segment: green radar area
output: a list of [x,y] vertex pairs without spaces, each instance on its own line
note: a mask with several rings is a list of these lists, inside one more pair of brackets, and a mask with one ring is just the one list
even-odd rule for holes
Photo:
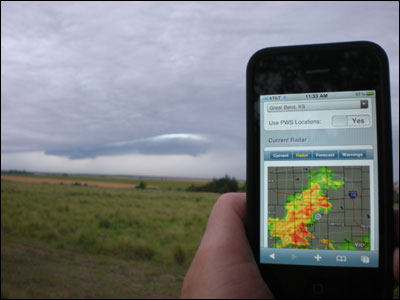
[[370,208],[369,166],[341,166],[327,167],[322,166],[318,167],[268,167],[268,248],[281,248],[327,250],[371,250],[370,233],[370,227],[371,223]]

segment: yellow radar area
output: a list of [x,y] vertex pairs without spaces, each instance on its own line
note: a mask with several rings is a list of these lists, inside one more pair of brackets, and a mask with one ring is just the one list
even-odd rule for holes
[[[308,227],[314,224],[317,220],[315,216],[322,213],[327,214],[331,211],[332,205],[326,193],[329,189],[337,190],[344,186],[344,178],[335,179],[336,173],[326,167],[321,167],[308,173],[308,186],[303,188],[301,192],[288,195],[284,206],[286,215],[282,218],[278,218],[268,217],[268,231],[270,237],[275,238],[276,242],[273,246],[275,248],[310,248],[310,241],[316,237],[309,231]],[[328,249],[334,250],[335,248],[331,240],[325,239],[320,239],[320,242],[326,245]]]

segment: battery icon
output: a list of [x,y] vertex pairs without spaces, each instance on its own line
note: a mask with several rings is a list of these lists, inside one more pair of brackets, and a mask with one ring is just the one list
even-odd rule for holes
[[367,92],[367,96],[373,96],[374,94],[374,92]]

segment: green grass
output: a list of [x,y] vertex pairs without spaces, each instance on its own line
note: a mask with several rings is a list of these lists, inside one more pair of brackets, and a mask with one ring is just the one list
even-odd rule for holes
[[[106,265],[109,260],[117,260],[119,265],[131,264],[143,280],[139,280],[136,297],[152,297],[156,294],[163,297],[177,297],[185,273],[195,253],[205,228],[209,213],[218,196],[217,194],[162,190],[116,189],[51,184],[19,183],[2,180],[1,191],[2,280],[2,296],[7,297],[19,296],[32,298],[49,297],[62,298],[72,296],[63,292],[76,288],[74,283],[69,284],[67,280],[58,279],[51,275],[51,270],[58,267],[63,270],[63,263],[52,265],[44,259],[36,271],[34,266],[17,276],[13,275],[13,260],[19,261],[10,244],[19,249],[33,248],[36,252],[67,253],[66,257],[82,259],[82,255],[89,257],[88,265],[97,271],[97,265],[104,261]],[[103,287],[95,297],[112,297],[112,291]],[[66,276],[73,273],[71,263],[65,263]],[[29,283],[26,290],[19,288],[19,281]],[[43,277],[36,285],[32,272]],[[172,286],[169,280],[159,281],[159,278],[174,278]],[[116,297],[133,297],[123,293],[124,289]],[[60,285],[60,294],[52,287]],[[84,293],[73,297],[91,297]],[[95,280],[89,276],[85,280],[90,282]],[[45,268],[49,264],[48,268],[38,273],[41,268]],[[148,183],[152,185],[156,185],[153,181]]]
[[43,178],[52,179],[80,181],[96,181],[112,183],[120,183],[137,185],[142,181],[149,185],[156,186],[163,190],[179,190],[177,191],[185,190],[192,184],[196,186],[204,185],[207,182],[199,181],[190,181],[176,180],[168,178],[162,179],[164,178],[146,178],[124,177],[102,176],[89,176],[69,175],[35,174],[3,174],[5,175],[25,177]]
[[[144,180],[147,184],[160,186],[160,190],[116,189],[53,184],[21,183],[6,181],[1,181],[1,298],[178,298],[183,279],[202,237],[210,211],[219,194],[178,191],[193,182],[186,182],[155,180]],[[66,178],[76,180],[89,180],[89,178],[66,176]],[[105,181],[103,177],[89,177],[96,181]],[[127,182],[118,181],[113,182],[132,183],[131,178]],[[398,298],[398,287],[394,296]],[[121,180],[118,178],[108,178],[113,180]],[[155,181],[165,183],[160,185]]]
[[[5,173],[4,175],[26,177],[42,178],[63,180],[82,181],[96,181],[114,183],[120,183],[138,185],[142,181],[148,185],[155,186],[162,190],[175,191],[184,191],[192,185],[196,186],[201,186],[205,184],[210,181],[194,180],[183,180],[167,178],[146,178],[107,176],[90,176],[68,175],[44,174],[23,174],[13,173],[9,174]],[[242,189],[244,188],[244,181],[239,181],[239,188]]]
[[1,288],[2,298],[99,298],[171,298],[177,296],[183,279],[182,270],[179,266],[172,266],[168,268],[156,265],[149,261],[119,259],[114,257],[81,253],[64,249],[55,249],[51,246],[47,246],[43,243],[29,243],[19,240],[10,239],[6,241],[2,240],[1,251],[2,279]]

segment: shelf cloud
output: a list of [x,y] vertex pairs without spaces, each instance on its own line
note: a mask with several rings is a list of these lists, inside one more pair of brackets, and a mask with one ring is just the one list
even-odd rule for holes
[[67,149],[46,151],[46,154],[51,155],[65,156],[71,159],[94,158],[98,156],[111,155],[116,155],[137,153],[151,155],[188,155],[195,156],[206,153],[212,144],[210,139],[198,134],[189,134],[179,133],[177,134],[167,134],[151,137],[133,140],[118,142],[105,145],[97,145],[94,147],[86,147]]

